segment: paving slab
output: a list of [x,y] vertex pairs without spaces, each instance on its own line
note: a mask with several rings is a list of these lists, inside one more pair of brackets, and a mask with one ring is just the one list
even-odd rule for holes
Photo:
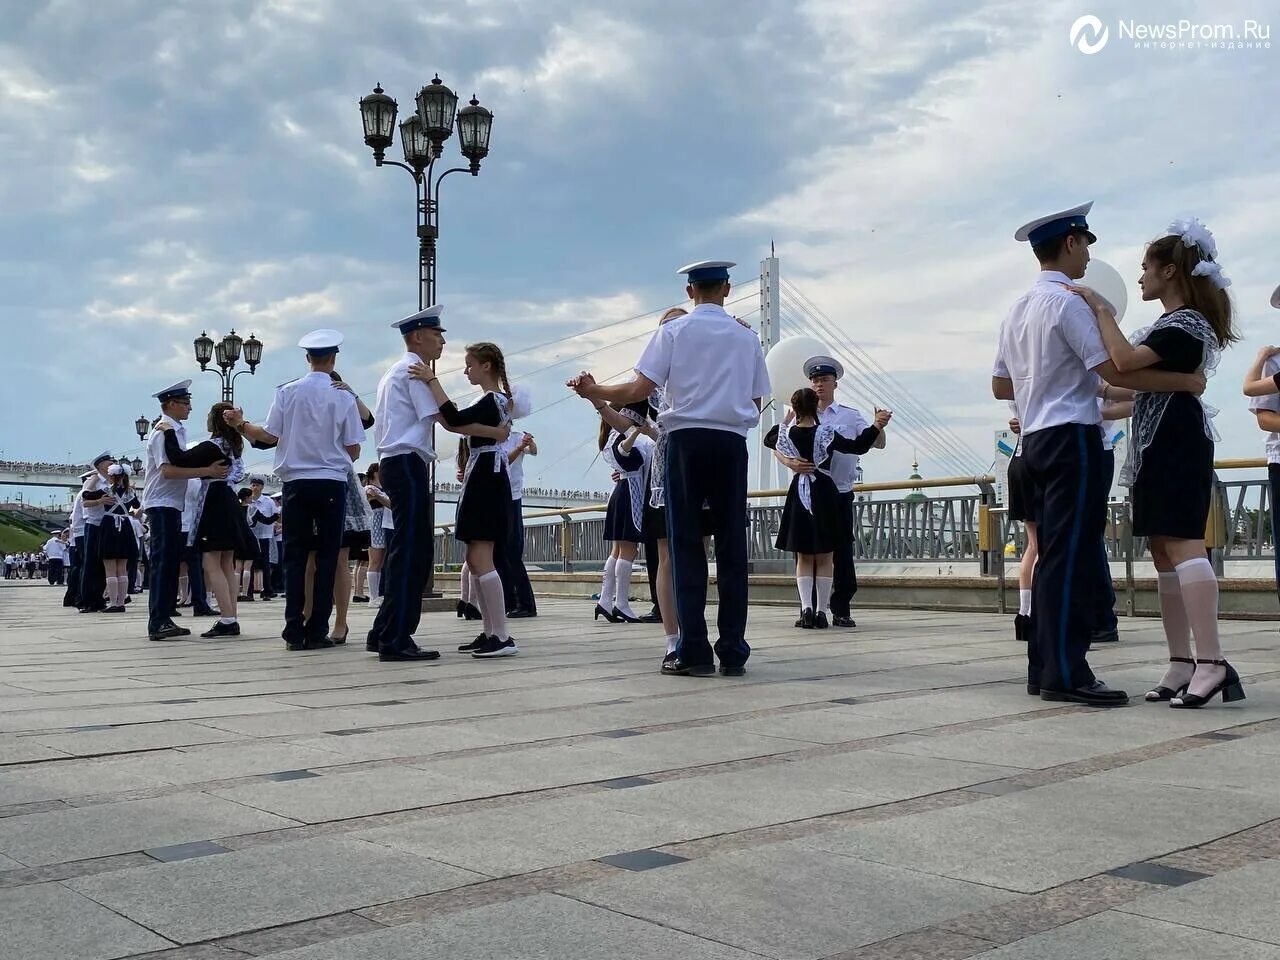
[[270,830],[294,825],[294,821],[204,794],[188,793],[150,799],[119,802],[0,819],[0,852],[31,866],[50,864],[136,851],[160,846]]
[[107,728],[102,730],[39,734],[28,738],[49,748],[79,756],[92,756],[247,739],[244,735],[186,721],[166,721]]
[[757,956],[639,919],[559,896],[547,894],[517,899],[498,908],[487,907],[450,913],[428,923],[404,925],[272,955],[271,960],[390,960],[492,960],[497,957],[525,960],[597,960],[610,955],[634,960],[750,960]]
[[321,916],[465,885],[483,879],[479,875],[351,838],[324,838],[258,847],[232,853],[127,870],[66,882],[76,891],[176,942],[189,943]]
[[172,946],[171,942],[57,883],[44,883],[23,887],[0,890],[0,949],[5,960],[112,960],[134,954],[159,950]]
[[1280,883],[1280,860],[1263,860],[1202,880],[1148,896],[1119,908],[1125,912],[1280,945],[1280,917],[1275,909],[1277,888]]
[[1112,911],[1091,916],[997,949],[974,954],[972,960],[1080,960],[1087,957],[1121,960],[1169,960],[1174,957],[1229,957],[1233,960],[1280,960],[1280,947],[1254,940],[1217,934],[1182,925],[1119,913]]
[[1280,816],[1280,797],[1268,798],[1091,776],[942,810],[935,810],[817,835],[800,842],[828,851],[1013,890],[1034,892],[1216,838]]
[[585,884],[566,891],[580,899],[771,957],[821,958],[955,916],[1010,902],[1018,896],[1005,891],[831,854],[793,843],[781,843]]

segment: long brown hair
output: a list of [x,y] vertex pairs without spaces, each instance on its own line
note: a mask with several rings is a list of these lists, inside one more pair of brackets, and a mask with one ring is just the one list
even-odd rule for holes
[[1219,347],[1223,347],[1242,338],[1233,323],[1233,305],[1225,289],[1219,287],[1212,277],[1192,275],[1197,264],[1212,259],[1203,255],[1196,244],[1186,245],[1179,236],[1166,236],[1150,242],[1145,255],[1161,266],[1175,266],[1175,274],[1171,281],[1188,306],[1202,314],[1209,322],[1217,338]]
[[508,378],[504,356],[500,348],[492,342],[478,342],[467,346],[465,353],[478,363],[490,363],[497,374],[502,391],[510,401],[512,392]]
[[235,456],[240,457],[243,452],[243,437],[225,421],[223,414],[229,410],[234,409],[234,405],[223,400],[213,404],[209,412],[207,424],[210,433],[213,438],[226,441]]
[[380,488],[380,465],[378,461],[373,461],[366,469],[366,483],[370,485],[377,484]]
[[791,398],[791,406],[797,418],[811,418],[816,420],[818,411],[818,398],[816,393],[813,389],[806,387],[795,391]]
[[459,438],[456,456],[456,463],[458,471],[465,471],[470,454],[470,446],[468,438],[464,436]]

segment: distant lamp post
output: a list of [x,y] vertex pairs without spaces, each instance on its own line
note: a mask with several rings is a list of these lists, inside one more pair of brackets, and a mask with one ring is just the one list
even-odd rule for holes
[[[414,180],[419,248],[418,310],[436,303],[437,283],[436,269],[440,185],[444,178],[455,172],[467,172],[477,177],[483,159],[488,155],[494,115],[473,96],[467,106],[458,112],[458,96],[436,74],[431,82],[420,89],[415,99],[416,112],[399,124],[404,163],[386,159],[385,152],[393,144],[398,108],[397,102],[379,84],[359,102],[365,144],[371,148],[376,166],[396,166],[408,172]],[[461,153],[470,165],[450,168],[435,176],[434,164],[443,155],[444,147],[457,123]],[[427,500],[428,524],[435,525],[435,464],[429,467],[431,481]],[[434,595],[433,579],[428,581],[427,594]]]
[[[234,380],[245,372],[254,374],[262,356],[263,344],[252,333],[247,340],[243,339],[233,329],[217,343],[203,331],[193,342],[194,354],[201,371],[214,373],[219,376],[222,384],[222,401],[234,404]],[[231,373],[241,358],[249,369]],[[218,370],[209,370],[210,362],[217,364]]]
[[151,425],[151,420],[145,415],[141,415],[135,422],[134,427],[140,441],[145,439],[146,435],[150,429]]
[[140,476],[143,471],[143,462],[139,457],[135,457],[130,464],[132,471],[135,476]]

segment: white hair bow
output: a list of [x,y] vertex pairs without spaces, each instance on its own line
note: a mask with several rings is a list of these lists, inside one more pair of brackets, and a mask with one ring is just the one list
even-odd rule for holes
[[1231,280],[1224,275],[1221,265],[1216,262],[1217,252],[1216,243],[1211,232],[1197,217],[1176,219],[1166,230],[1166,235],[1179,237],[1185,246],[1195,246],[1199,251],[1203,260],[1192,269],[1192,276],[1208,276],[1221,290],[1231,285]]
[[1231,281],[1224,273],[1221,265],[1214,260],[1203,260],[1191,270],[1193,276],[1207,276],[1221,289],[1225,289],[1231,285]]

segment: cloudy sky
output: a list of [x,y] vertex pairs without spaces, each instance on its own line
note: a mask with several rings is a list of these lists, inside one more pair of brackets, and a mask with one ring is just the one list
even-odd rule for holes
[[[473,92],[496,113],[491,154],[477,179],[454,175],[445,183],[439,274],[452,339],[443,369],[459,367],[463,342],[490,338],[505,347],[513,374],[533,388],[537,412],[524,423],[542,446],[529,481],[550,486],[603,487],[590,408],[560,386],[578,368],[614,376],[634,362],[657,310],[682,299],[675,266],[702,257],[738,260],[736,311],[754,318],[757,266],[774,241],[790,291],[784,332],[800,333],[799,295],[829,318],[824,334],[893,376],[859,379],[859,397],[899,409],[905,434],[865,463],[870,480],[905,477],[914,450],[927,476],[986,466],[1005,410],[989,398],[989,369],[998,321],[1037,268],[1011,233],[1025,219],[1094,198],[1095,253],[1135,280],[1142,247],[1176,215],[1197,214],[1215,231],[1247,339],[1231,351],[1212,387],[1226,456],[1259,455],[1262,442],[1237,386],[1257,347],[1280,337],[1267,297],[1280,278],[1274,247],[1280,215],[1279,43],[1268,49],[1137,49],[1120,35],[1120,21],[1242,24],[1280,18],[1268,0],[1003,2],[792,0],[603,3],[532,0],[171,2],[53,0],[11,7],[0,30],[0,311],[3,322],[0,458],[84,460],[105,446],[130,456],[140,450],[131,425],[157,387],[194,375],[198,412],[216,399],[216,378],[194,372],[190,342],[200,331],[255,333],[267,344],[263,366],[236,386],[250,418],[264,415],[274,386],[301,372],[300,334],[333,326],[347,335],[339,370],[368,398],[399,343],[386,324],[416,307],[412,185],[399,169],[375,169],[361,137],[356,101],[379,81],[406,109],[435,71],[465,98]],[[1081,14],[1098,15],[1111,39],[1093,56],[1071,47],[1069,29]],[[1135,286],[1126,327],[1148,324],[1159,310],[1137,302]]]

